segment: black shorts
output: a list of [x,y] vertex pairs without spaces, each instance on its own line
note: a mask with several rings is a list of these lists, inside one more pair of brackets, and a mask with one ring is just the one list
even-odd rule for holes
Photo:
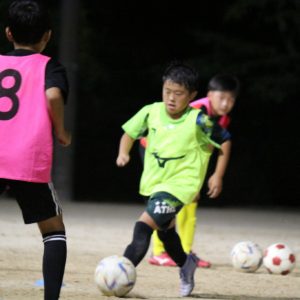
[[146,210],[148,214],[152,217],[158,227],[162,230],[166,230],[169,226],[173,219],[175,219],[176,214],[180,211],[184,204],[178,199],[172,195],[166,192],[157,192],[152,194],[149,199],[147,205]]
[[21,209],[25,225],[26,224],[40,222],[48,219],[62,214],[62,210],[60,205],[58,201],[57,195],[52,183],[37,183],[4,179],[0,179],[0,193],[5,190],[16,199]]

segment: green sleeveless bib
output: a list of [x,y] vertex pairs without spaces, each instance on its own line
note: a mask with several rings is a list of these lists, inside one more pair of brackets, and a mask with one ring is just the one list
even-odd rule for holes
[[205,176],[211,152],[208,148],[207,138],[196,123],[199,110],[189,107],[181,118],[174,120],[167,115],[164,102],[157,102],[150,106],[147,119],[148,134],[147,138],[148,144],[145,154],[144,170],[141,178],[140,187],[140,193],[147,196],[157,192],[167,192],[175,196],[182,202],[186,204],[190,203],[201,189]]

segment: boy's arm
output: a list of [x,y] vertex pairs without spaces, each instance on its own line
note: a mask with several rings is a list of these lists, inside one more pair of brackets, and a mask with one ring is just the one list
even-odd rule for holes
[[129,161],[130,160],[130,156],[129,154],[133,146],[135,139],[134,139],[131,137],[125,132],[122,136],[120,141],[119,150],[118,156],[116,162],[117,166],[122,167],[126,165]]
[[67,146],[71,144],[71,134],[67,131],[65,130],[64,123],[64,100],[60,89],[56,87],[51,87],[46,90],[46,92],[47,104],[50,117],[51,118],[55,134],[59,142],[62,146]]
[[231,140],[226,140],[225,142],[221,144],[221,148],[219,151],[215,170],[212,176],[209,178],[208,183],[208,189],[209,187],[208,193],[207,193],[210,198],[216,198],[221,193],[222,189],[223,178],[225,174],[227,166],[229,161],[231,149]]

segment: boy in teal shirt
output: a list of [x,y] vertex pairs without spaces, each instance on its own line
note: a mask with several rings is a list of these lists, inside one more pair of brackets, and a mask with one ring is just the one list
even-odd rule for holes
[[194,274],[199,259],[192,253],[187,255],[183,250],[180,239],[175,229],[175,216],[185,204],[191,203],[201,188],[204,176],[213,147],[219,147],[223,135],[221,127],[214,123],[202,111],[189,106],[190,101],[194,99],[197,93],[198,76],[196,72],[188,66],[180,64],[175,64],[167,68],[163,77],[163,102],[157,102],[145,106],[121,127],[125,132],[121,138],[118,157],[116,163],[120,167],[126,166],[130,159],[130,152],[135,140],[144,135],[148,131],[147,139],[148,143],[145,154],[144,168],[140,184],[140,194],[149,197],[146,209],[135,224],[132,242],[126,248],[124,254],[136,267],[148,251],[153,230],[157,230],[167,252],[180,268],[180,290],[181,296],[189,296],[194,287]]

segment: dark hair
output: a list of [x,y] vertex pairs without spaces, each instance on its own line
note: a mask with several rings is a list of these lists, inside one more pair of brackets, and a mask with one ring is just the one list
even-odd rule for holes
[[49,14],[45,7],[39,2],[31,0],[18,0],[11,3],[9,7],[7,21],[7,26],[9,27],[13,37],[16,42],[22,44],[26,45],[30,45],[35,44],[41,41],[43,34],[48,31],[51,27]]
[[183,85],[189,92],[193,92],[198,90],[198,74],[195,69],[185,64],[176,62],[177,63],[171,63],[171,65],[166,69],[162,78],[163,82],[169,80],[180,85]]
[[233,93],[236,98],[239,92],[240,86],[239,80],[235,76],[227,74],[218,74],[211,78],[211,79],[208,84],[208,90],[211,91],[227,91]]

